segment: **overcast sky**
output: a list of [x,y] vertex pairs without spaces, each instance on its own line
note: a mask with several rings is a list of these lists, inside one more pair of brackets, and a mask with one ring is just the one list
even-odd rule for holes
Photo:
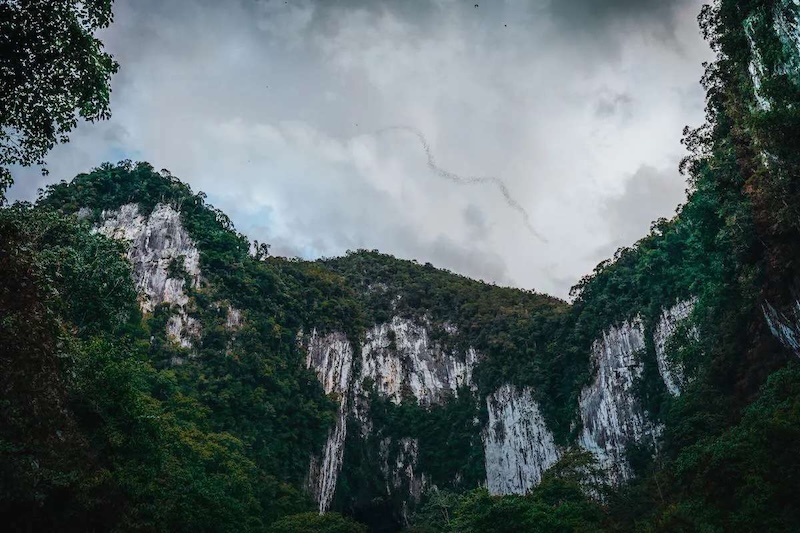
[[[373,248],[489,281],[566,296],[570,286],[618,247],[644,237],[652,219],[671,215],[684,197],[685,184],[676,167],[684,152],[679,142],[683,126],[702,123],[704,96],[698,80],[711,53],[699,35],[696,19],[702,2],[691,0],[225,0],[116,0],[114,25],[100,36],[122,67],[113,80],[112,120],[79,126],[68,145],[57,147],[48,158],[51,175],[44,179],[34,170],[17,171],[12,197],[31,198],[44,183],[74,176],[108,160],[145,160],[172,172],[226,212],[247,237],[271,243],[273,253],[308,258],[343,254],[347,249]],[[519,210],[509,206],[496,183],[457,184],[432,171],[422,145],[411,132],[384,127],[415,127],[427,137],[437,166],[456,175],[497,177],[528,215],[534,235]]]

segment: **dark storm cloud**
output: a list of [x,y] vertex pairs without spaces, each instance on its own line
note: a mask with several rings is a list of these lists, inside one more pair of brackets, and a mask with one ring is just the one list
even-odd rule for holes
[[633,103],[633,99],[629,94],[621,93],[620,94],[606,95],[600,97],[597,102],[595,107],[597,115],[604,118],[610,117],[616,115],[620,115],[623,117],[629,116],[631,104]]
[[[326,16],[344,10],[361,10],[374,13],[388,12],[395,16],[408,20],[431,21],[432,15],[442,9],[442,5],[430,0],[403,0],[399,1],[385,0],[314,0],[313,3],[317,9],[317,20],[324,20]],[[462,1],[463,6],[467,4]]]
[[[324,24],[332,14],[343,11],[360,10],[374,14],[385,12],[402,19],[423,25],[440,23],[436,16],[444,13],[453,16],[467,16],[471,19],[494,25],[502,20],[502,27],[528,22],[528,18],[552,17],[559,23],[589,30],[605,30],[608,23],[633,21],[651,23],[659,25],[670,24],[675,12],[689,4],[693,0],[525,0],[507,1],[487,0],[483,1],[461,0],[440,1],[428,0],[294,0],[290,3],[283,0],[253,0],[255,5],[270,5],[274,9],[290,9],[295,5],[313,5],[315,9],[314,22]],[[509,13],[524,14],[526,19],[508,17]]]
[[[586,256],[607,242],[629,244],[646,232],[653,217],[669,214],[680,199],[672,185],[660,189],[681,157],[679,139],[682,127],[703,119],[703,97],[698,82],[708,50],[698,35],[696,20],[701,1],[477,0],[115,0],[115,24],[100,37],[122,66],[113,81],[111,121],[79,126],[69,144],[55,148],[48,159],[52,174],[45,180],[32,169],[11,194],[29,199],[43,183],[71,177],[107,160],[140,159],[166,169],[208,195],[249,237],[273,244],[273,252],[309,258],[342,254],[346,249],[372,248],[488,280],[565,295],[569,286],[605,257]],[[412,135],[375,135],[374,131],[402,123],[425,134],[427,150]],[[453,177],[497,176],[470,186],[455,186]],[[525,227],[524,214],[548,242],[533,240]]]
[[464,222],[470,230],[470,235],[473,240],[484,240],[488,235],[488,226],[485,214],[483,212],[479,207],[474,204],[469,204],[463,211]]
[[541,240],[545,240],[532,225],[527,211],[515,198],[504,181],[496,176],[480,176],[460,175],[445,169],[439,165],[433,153],[429,142],[418,128],[401,125],[396,125],[379,130],[376,134],[393,131],[407,132],[416,137],[425,153],[428,167],[433,173],[443,179],[459,185],[488,185],[497,189],[501,194],[507,206],[521,215],[523,224],[532,235]]
[[549,9],[558,22],[579,28],[598,29],[609,23],[632,21],[651,23],[657,25],[671,25],[675,11],[691,4],[690,0],[552,0],[549,5]]
[[627,180],[623,194],[609,199],[605,202],[604,213],[613,241],[609,248],[629,245],[646,235],[653,220],[660,217],[669,218],[675,214],[675,210],[679,203],[685,201],[686,182],[677,170],[661,171],[649,166],[643,166]]

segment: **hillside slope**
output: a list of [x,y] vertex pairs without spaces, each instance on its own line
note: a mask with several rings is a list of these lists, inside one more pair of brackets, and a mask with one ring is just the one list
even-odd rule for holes
[[4,352],[0,358],[2,486],[0,511],[15,530],[358,531],[360,522],[371,530],[468,531],[791,530],[800,520],[794,500],[800,485],[800,399],[799,196],[800,8],[795,0],[723,1],[703,11],[700,21],[718,56],[703,80],[708,92],[708,124],[685,132],[689,197],[673,219],[655,221],[649,235],[602,264],[575,286],[571,304],[549,296],[477,282],[433,267],[361,249],[338,258],[304,261],[272,257],[234,229],[229,219],[174,176],[143,163],[108,164],[44,190],[38,203],[0,209],[0,303]]
[[646,372],[657,376],[659,391],[669,386],[676,395],[682,385],[683,365],[667,361],[665,347],[691,311],[695,300],[671,301],[658,311],[658,325],[641,313],[620,320],[587,321],[588,310],[544,295],[480,283],[433,267],[365,251],[316,262],[292,261],[249,253],[249,243],[234,231],[227,219],[173,177],[143,164],[109,165],[49,189],[29,215],[48,212],[79,221],[78,230],[124,242],[149,342],[148,364],[175,377],[179,392],[208,414],[209,428],[239,439],[258,470],[311,495],[320,511],[340,508],[377,528],[409,523],[411,512],[429,490],[467,490],[487,484],[492,494],[524,494],[537,486],[546,470],[574,446],[595,453],[608,481],[618,484],[634,475],[626,454],[632,444],[653,452],[662,430],[656,415],[644,408],[640,391]]

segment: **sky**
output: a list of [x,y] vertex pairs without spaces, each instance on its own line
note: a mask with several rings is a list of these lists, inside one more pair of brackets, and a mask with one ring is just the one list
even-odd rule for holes
[[166,168],[228,214],[241,233],[272,245],[272,254],[315,259],[365,247],[427,263],[482,280],[566,297],[570,287],[621,246],[630,245],[647,233],[653,219],[672,216],[685,197],[686,182],[676,169],[685,152],[680,143],[683,126],[703,123],[702,62],[713,58],[695,20],[702,4],[694,0],[174,0],[116,0],[114,24],[99,35],[122,68],[112,81],[111,120],[78,126],[68,144],[57,146],[47,158],[50,175],[43,178],[36,169],[17,169],[10,198],[35,199],[37,188],[119,159],[147,160],[157,169]]

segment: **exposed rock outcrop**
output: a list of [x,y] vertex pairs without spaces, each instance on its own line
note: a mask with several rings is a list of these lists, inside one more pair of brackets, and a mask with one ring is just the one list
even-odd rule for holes
[[[626,455],[630,444],[644,445],[656,449],[663,427],[652,420],[642,406],[635,389],[636,383],[641,379],[644,369],[642,356],[646,348],[646,335],[641,318],[637,317],[632,320],[608,329],[601,338],[595,341],[592,348],[592,360],[596,369],[595,380],[582,391],[579,404],[582,432],[579,438],[579,445],[595,454],[601,467],[607,472],[607,482],[617,484],[628,480],[632,474]],[[662,311],[652,333],[655,352],[659,373],[668,391],[673,395],[679,395],[685,382],[683,366],[678,362],[672,361],[668,352],[669,342],[693,310],[696,300],[692,298],[678,303]],[[689,337],[696,339],[698,335],[696,328],[690,326]]]
[[[412,500],[418,501],[426,487],[427,481],[425,474],[416,471],[419,452],[419,444],[417,439],[403,438],[398,441],[395,446],[391,439],[385,439],[381,441],[379,450],[382,462],[382,470],[386,483],[386,491],[390,494],[404,487]],[[389,452],[394,447],[394,458]]]
[[592,359],[596,367],[596,376],[593,382],[583,390],[580,399],[580,417],[583,429],[578,441],[582,447],[595,454],[601,467],[607,471],[609,482],[618,483],[630,479],[631,471],[626,456],[626,449],[630,443],[655,442],[659,431],[657,427],[649,421],[634,391],[635,382],[641,377],[643,366],[638,354],[645,349],[645,340],[642,322],[638,318],[608,330],[592,346]]
[[402,401],[404,393],[412,394],[423,406],[441,401],[447,394],[454,393],[462,386],[473,387],[472,372],[477,360],[475,349],[469,348],[464,356],[444,351],[441,346],[430,338],[429,325],[416,323],[405,318],[395,317],[388,323],[378,325],[367,331],[366,340],[361,350],[361,371],[356,385],[360,387],[366,377],[371,379],[380,393],[398,404]]
[[[323,336],[314,331],[307,342],[307,366],[315,370],[326,392],[337,395],[340,401],[336,424],[330,433],[321,457],[312,459],[308,481],[309,491],[318,503],[320,512],[328,510],[334,494],[337,478],[342,466],[344,441],[347,434],[347,415],[352,414],[364,438],[373,431],[369,413],[370,391],[364,388],[367,383],[374,384],[376,393],[398,404],[410,395],[422,405],[430,405],[444,400],[464,386],[474,389],[472,371],[477,361],[477,353],[471,348],[464,354],[450,353],[430,337],[430,325],[395,316],[390,322],[374,326],[366,332],[365,339],[359,351],[358,374],[354,375],[354,351],[343,333],[333,333]],[[384,438],[379,451],[387,493],[404,490],[411,501],[418,500],[426,483],[424,473],[418,471],[418,442],[414,439],[402,439],[396,443]],[[455,327],[445,325],[444,330],[449,335],[455,334]],[[390,457],[389,449],[399,451]]]
[[[136,287],[140,296],[140,306],[144,312],[152,312],[156,306],[163,303],[172,304],[177,307],[177,313],[170,318],[167,328],[167,335],[184,347],[190,347],[193,339],[199,335],[199,323],[188,315],[186,307],[189,301],[185,288],[187,278],[194,288],[199,284],[201,277],[199,262],[200,257],[198,249],[181,222],[181,213],[168,204],[158,204],[148,216],[141,214],[138,204],[125,204],[116,210],[103,210],[101,223],[95,230],[108,237],[129,242],[128,259],[132,264]],[[186,276],[170,277],[170,265],[177,264]]]
[[488,489],[492,495],[525,494],[540,483],[543,473],[558,460],[560,454],[552,436],[540,412],[539,407],[531,395],[531,390],[527,388],[520,390],[510,385],[505,385],[486,398],[488,417],[488,425],[484,433],[485,460]]
[[321,513],[328,510],[333,499],[339,472],[341,471],[344,449],[344,443],[347,431],[347,405],[353,361],[353,350],[351,344],[343,333],[336,332],[321,336],[314,329],[308,342],[306,366],[315,370],[326,393],[335,395],[339,401],[336,423],[330,431],[324,448],[320,457],[312,457],[309,470],[308,483],[309,491],[316,502]]
[[[663,310],[653,333],[653,338],[659,372],[669,392],[674,396],[679,396],[685,380],[683,365],[678,361],[671,360],[668,350],[668,344],[675,334],[680,326],[690,315],[696,302],[696,298],[679,302],[669,309]],[[691,327],[689,337],[696,339],[698,335],[697,328]]]
[[189,276],[194,287],[200,280],[199,251],[182,225],[179,212],[169,205],[159,203],[148,216],[141,215],[137,204],[125,204],[116,210],[102,211],[102,222],[96,231],[109,237],[129,242],[128,260],[132,263],[137,288],[141,296],[140,303],[143,311],[152,311],[155,306],[162,303],[169,303],[183,306],[188,303],[188,298],[184,291],[184,278],[169,278],[168,269],[172,261],[181,261],[183,268]]
[[[361,347],[357,374],[351,376],[355,369],[353,351],[343,334],[318,335],[314,332],[308,345],[308,366],[316,370],[326,392],[339,394],[340,408],[336,426],[332,429],[321,459],[313,459],[309,479],[310,490],[320,504],[320,511],[328,509],[342,465],[347,411],[352,413],[364,438],[372,432],[369,390],[364,389],[365,384],[374,384],[376,393],[398,404],[410,397],[426,406],[443,401],[465,385],[474,391],[473,370],[479,358],[471,347],[465,354],[450,353],[431,338],[429,325],[397,317],[386,323],[377,325],[367,331]],[[596,455],[610,483],[621,483],[632,476],[626,455],[629,444],[644,444],[655,447],[662,428],[650,419],[637,397],[635,387],[643,372],[642,354],[646,348],[643,322],[637,318],[609,329],[592,346],[592,359],[596,367],[596,379],[582,391],[579,405],[582,430],[577,444]],[[520,389],[506,384],[486,398],[488,421],[483,433],[487,486],[492,494],[525,494],[539,483],[544,472],[558,461],[561,453],[529,388]],[[387,493],[407,489],[410,501],[416,501],[426,485],[425,475],[417,469],[418,441],[405,438],[398,442],[383,439],[379,450]],[[670,361],[667,351],[668,342],[691,312],[695,301],[691,299],[663,310],[652,333],[661,376],[671,394],[679,394],[683,379],[682,367]],[[443,330],[451,335],[457,332],[450,327]],[[348,407],[347,398],[352,390],[352,402]],[[389,450],[401,450],[390,457]]]
[[800,356],[800,301],[795,301],[790,316],[776,309],[771,303],[767,302],[762,306],[762,310],[767,323],[773,335],[787,348],[793,351],[796,355]]
[[[424,406],[439,403],[456,394],[462,386],[475,390],[472,373],[479,356],[473,348],[469,348],[462,354],[445,350],[442,345],[431,338],[431,326],[426,320],[418,322],[395,316],[391,321],[373,327],[366,332],[365,341],[361,348],[360,371],[354,382],[355,398],[353,412],[364,436],[372,432],[372,422],[369,418],[369,402],[364,385],[371,382],[378,394],[398,404],[410,396]],[[414,440],[404,439],[393,445],[402,452],[390,460],[387,454],[393,443],[389,441],[382,442],[381,457],[386,466],[384,473],[389,494],[404,487],[411,502],[418,500],[426,483],[424,473],[417,471],[418,443]],[[455,335],[457,331],[452,325],[444,324],[441,329],[448,335]]]
[[[787,74],[796,84],[800,85],[800,0],[779,0],[773,5],[771,13],[767,13],[764,8],[757,10],[744,21],[744,30],[750,46],[751,54],[749,70],[757,105],[763,110],[771,110],[772,104],[763,93],[762,85],[766,77],[772,74]],[[774,72],[769,72],[757,39],[757,25],[771,19],[772,23],[772,29],[780,41],[785,61],[774,68]]]
[[232,306],[228,306],[227,310],[226,319],[226,328],[230,330],[235,330],[241,327],[243,322],[242,315],[241,311]]

